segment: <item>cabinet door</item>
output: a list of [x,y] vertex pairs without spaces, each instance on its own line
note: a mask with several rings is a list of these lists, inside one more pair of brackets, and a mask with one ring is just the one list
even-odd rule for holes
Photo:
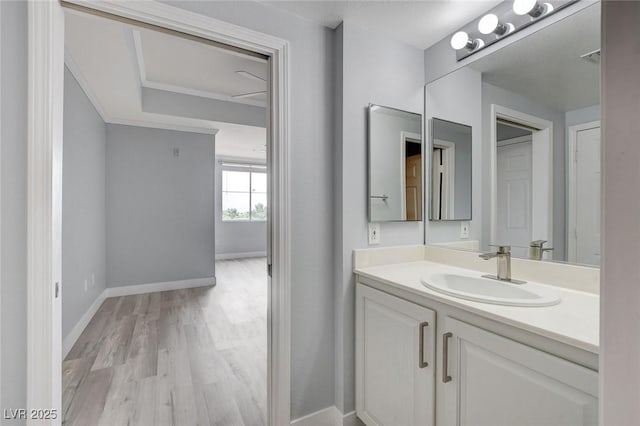
[[429,426],[434,424],[435,320],[435,313],[428,309],[363,285],[358,284],[356,291],[356,399],[357,416],[367,425],[394,426]]
[[476,426],[560,426],[597,425],[598,387],[598,375],[595,371],[448,317],[441,320],[440,334],[442,349],[437,393],[438,403],[438,425],[445,426],[471,425]]

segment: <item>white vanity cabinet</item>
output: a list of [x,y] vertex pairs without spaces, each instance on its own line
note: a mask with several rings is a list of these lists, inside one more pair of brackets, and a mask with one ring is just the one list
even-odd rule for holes
[[562,426],[597,425],[598,389],[598,374],[587,368],[449,317],[439,318],[442,360],[438,388],[437,425],[442,426],[498,426],[502,425],[537,426]]
[[356,292],[356,404],[358,416],[369,426],[434,426],[435,348],[435,314],[432,310],[384,293],[366,286],[358,285]]
[[[515,340],[520,333],[514,327],[509,338],[470,324],[476,322],[470,313],[434,302],[432,307],[422,299],[419,305],[359,283],[356,292],[356,414],[369,426],[435,425],[440,426],[576,426],[597,425],[598,372]],[[502,325],[498,330],[501,334],[512,327]],[[523,341],[530,341],[522,330]],[[421,326],[424,330],[421,344]],[[477,321],[485,326],[487,322]]]

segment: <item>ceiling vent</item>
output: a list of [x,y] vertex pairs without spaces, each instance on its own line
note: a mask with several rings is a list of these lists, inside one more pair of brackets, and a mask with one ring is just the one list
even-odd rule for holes
[[592,63],[599,64],[601,60],[601,51],[602,50],[598,49],[597,50],[581,55],[580,57],[585,60]]

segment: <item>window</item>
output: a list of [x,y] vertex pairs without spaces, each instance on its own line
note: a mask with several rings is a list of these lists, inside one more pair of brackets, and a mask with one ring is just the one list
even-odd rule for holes
[[223,170],[222,175],[222,221],[265,221],[267,217],[267,179],[266,172],[253,170],[249,171],[237,170],[237,168],[254,168],[255,166],[246,166],[234,165],[234,169]]

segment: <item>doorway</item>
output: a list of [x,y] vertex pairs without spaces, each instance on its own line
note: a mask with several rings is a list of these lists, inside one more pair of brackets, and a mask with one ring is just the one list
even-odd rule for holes
[[[523,255],[531,240],[545,240],[551,244],[553,239],[553,122],[498,105],[491,104],[490,129],[491,222],[490,244],[514,244],[510,241],[503,242],[498,239],[508,237],[513,231],[522,243],[527,242],[524,246]],[[520,139],[512,139],[511,144],[503,142],[504,147],[499,147],[499,130]],[[500,208],[499,169],[504,169],[501,175],[503,204]],[[528,138],[530,133],[530,145],[513,144],[513,142],[525,142],[524,138]],[[508,208],[510,195],[512,199],[513,211]],[[518,134],[513,129],[523,130],[527,133]],[[507,163],[512,163],[513,171],[506,167]],[[503,165],[499,166],[499,151]]]
[[601,206],[601,132],[599,120],[574,126],[568,127],[568,157],[567,161],[568,179],[568,261],[581,264],[600,266],[601,260],[601,222],[600,218]]
[[[62,102],[64,43],[64,10],[57,2],[35,2],[30,2],[29,49],[30,75],[29,144],[30,156],[28,166],[30,184],[28,194],[29,217],[28,272],[29,312],[27,400],[30,407],[44,406],[61,411],[61,374],[60,369],[62,340],[60,331],[61,297],[60,279],[61,271],[61,248],[60,244],[62,179]],[[288,134],[287,127],[287,63],[288,44],[284,41],[162,4],[104,2],[94,7],[76,6],[85,2],[64,2],[67,7],[78,8],[85,12],[105,14],[118,20],[129,20],[166,31],[178,31],[179,36],[199,39],[228,46],[233,49],[245,49],[268,57],[269,68],[268,83],[270,112],[267,124],[270,203],[273,207],[268,218],[269,250],[267,260],[270,279],[268,298],[270,316],[268,320],[268,424],[289,424],[289,341],[290,247]]]

